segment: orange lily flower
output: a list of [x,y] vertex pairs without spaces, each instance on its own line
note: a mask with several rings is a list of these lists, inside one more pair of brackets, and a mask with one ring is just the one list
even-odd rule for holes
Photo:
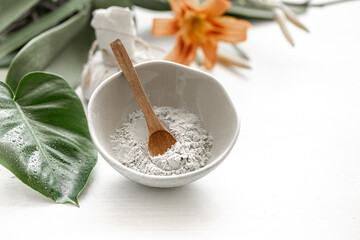
[[195,60],[197,48],[201,48],[205,57],[202,63],[206,69],[212,69],[216,62],[217,58],[217,46],[219,41],[224,41],[234,43],[246,40],[246,31],[252,25],[247,21],[228,16],[221,16],[230,8],[231,4],[228,0],[208,0],[201,4],[198,0],[168,0],[175,15],[173,19],[154,19],[152,33],[155,36],[168,36],[176,34],[176,44],[173,50],[169,53],[165,59],[183,64],[188,65]]

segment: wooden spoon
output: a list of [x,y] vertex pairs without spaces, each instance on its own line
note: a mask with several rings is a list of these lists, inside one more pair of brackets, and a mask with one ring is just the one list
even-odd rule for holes
[[125,48],[119,38],[113,42],[110,45],[119,64],[137,101],[141,108],[144,114],[147,123],[149,135],[148,146],[148,150],[151,156],[155,156],[160,155],[166,152],[173,145],[177,142],[174,136],[165,128],[157,117],[152,108],[149,100],[144,90],[136,72],[128,55]]

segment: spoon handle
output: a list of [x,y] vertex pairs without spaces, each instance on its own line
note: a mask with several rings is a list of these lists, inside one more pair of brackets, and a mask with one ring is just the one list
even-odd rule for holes
[[158,130],[164,129],[164,128],[160,121],[157,117],[152,108],[149,100],[140,81],[126,50],[121,41],[118,39],[110,44],[116,58],[134,95],[143,112],[147,122],[148,129],[150,134]]

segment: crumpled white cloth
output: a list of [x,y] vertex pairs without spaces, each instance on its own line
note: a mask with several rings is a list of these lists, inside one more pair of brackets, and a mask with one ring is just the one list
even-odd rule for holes
[[93,12],[93,17],[91,22],[91,26],[95,29],[95,33],[100,49],[104,50],[109,53],[113,56],[113,54],[110,45],[111,42],[118,38],[122,41],[131,59],[134,60],[135,46],[136,31],[133,19],[133,13],[129,8],[125,8],[114,6],[105,9],[98,9]]
[[91,59],[85,66],[82,73],[82,81],[81,88],[82,86],[83,97],[88,101],[95,90],[105,79],[109,77],[115,73],[119,71],[119,67],[115,65],[104,64],[104,62],[101,50],[97,50],[94,54]]
[[90,25],[95,29],[96,40],[89,51],[88,61],[83,70],[81,78],[81,86],[85,100],[89,100],[92,94],[99,85],[107,78],[120,70],[120,68],[111,50],[110,43],[119,38],[122,42],[134,64],[137,63],[148,60],[155,59],[151,49],[162,50],[155,46],[151,46],[146,42],[136,36],[136,33],[133,14],[130,9],[114,6],[104,9],[98,9],[93,12],[93,18]]

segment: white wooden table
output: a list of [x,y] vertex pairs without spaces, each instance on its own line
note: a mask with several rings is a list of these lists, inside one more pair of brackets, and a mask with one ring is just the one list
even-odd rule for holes
[[[323,240],[360,240],[360,29],[360,1],[319,8],[314,8],[300,18],[309,28],[311,33],[307,34],[289,25],[297,46],[293,49],[282,36],[278,26],[273,22],[255,23],[249,34],[249,40],[241,45],[251,57],[252,71],[217,65],[212,72],[225,87],[241,115],[242,123],[239,138],[233,150],[221,166],[203,179],[183,187],[172,189],[157,189],[145,187],[132,182],[116,172],[100,157],[87,187],[80,197],[80,209],[70,205],[56,204],[24,185],[4,168],[0,166],[0,239],[183,239],[231,239],[262,240],[266,239],[287,240],[306,239]],[[155,39],[149,35],[151,19],[156,15],[150,12],[141,10],[136,12],[141,37],[170,49],[172,41],[168,39]]]

